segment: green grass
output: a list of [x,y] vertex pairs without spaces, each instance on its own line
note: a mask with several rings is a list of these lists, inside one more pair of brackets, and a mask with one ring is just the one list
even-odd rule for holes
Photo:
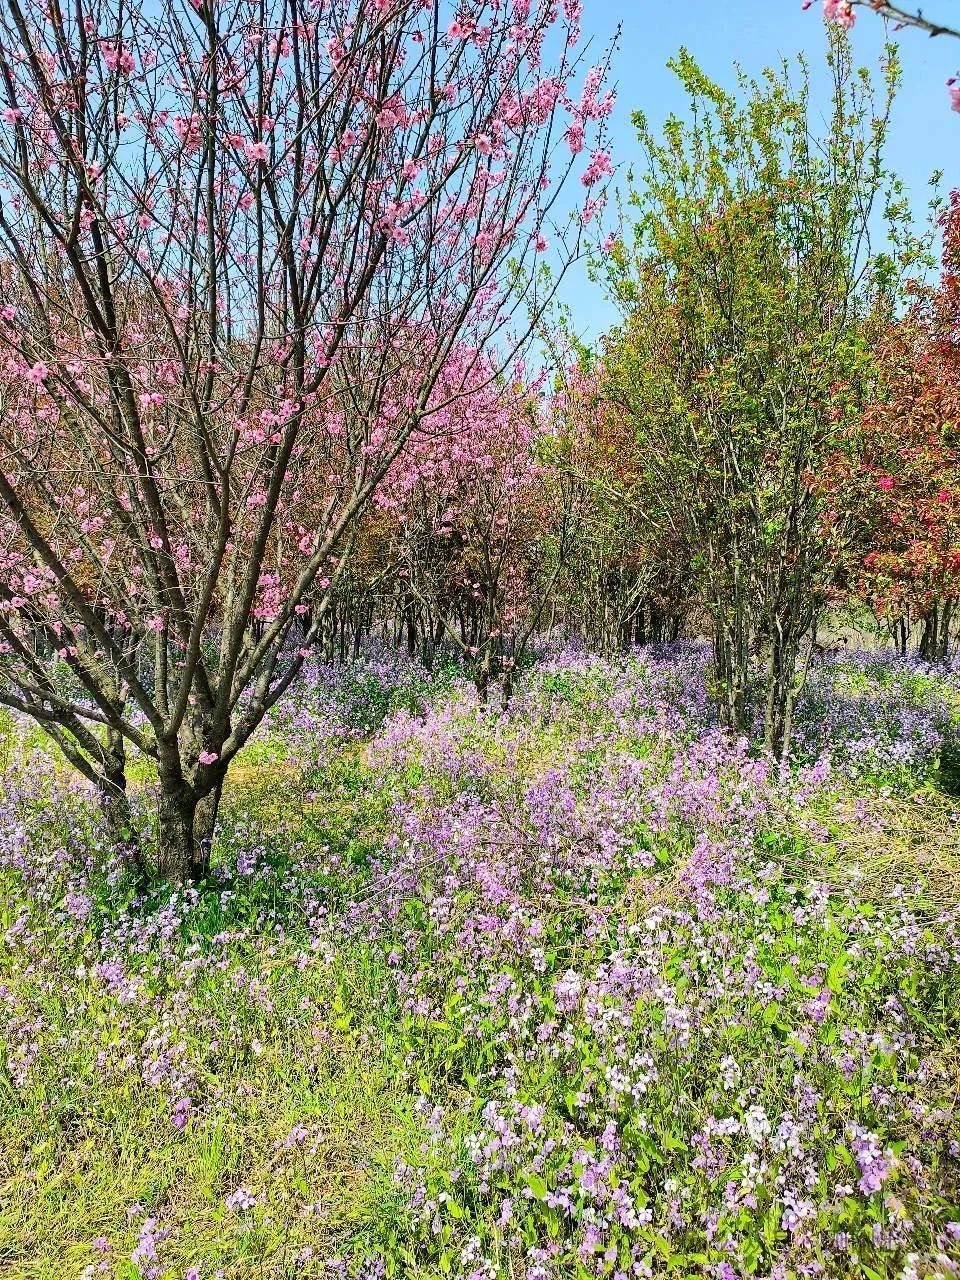
[[[327,967],[298,968],[290,954],[264,954],[254,946],[222,965],[198,965],[186,1008],[178,1007],[178,1026],[195,1024],[197,1039],[186,1046],[190,1060],[203,1066],[190,1085],[191,1097],[214,1117],[189,1121],[182,1136],[173,1126],[164,1094],[141,1080],[110,1052],[112,1046],[150,1043],[143,1026],[133,1032],[115,1001],[98,998],[98,985],[76,987],[84,1008],[70,1011],[41,978],[32,993],[51,1024],[83,1023],[90,1035],[55,1046],[37,1087],[4,1093],[0,1121],[0,1273],[8,1280],[66,1280],[95,1259],[91,1241],[103,1236],[115,1252],[129,1255],[137,1240],[126,1219],[135,1203],[175,1228],[175,1244],[164,1251],[169,1273],[207,1263],[229,1277],[250,1276],[252,1263],[270,1259],[271,1274],[305,1275],[315,1274],[308,1264],[297,1270],[296,1257],[307,1246],[328,1257],[390,1203],[395,1161],[414,1157],[421,1136],[393,1027],[396,1015],[382,1003],[389,979],[368,953],[342,953]],[[258,1200],[241,1222],[224,1207],[225,1196],[243,1184]],[[159,1011],[169,993],[147,969],[143,978]],[[296,1125],[308,1130],[303,1143],[283,1146]],[[308,1219],[299,1212],[304,1200],[316,1206]],[[150,1031],[163,1030],[162,1013]],[[230,1104],[217,1108],[218,1091]]]
[[[409,1009],[390,951],[396,939],[340,928],[341,915],[367,892],[370,863],[391,839],[404,845],[394,809],[439,819],[466,795],[494,812],[520,809],[524,789],[556,767],[583,800],[610,759],[656,759],[654,740],[610,721],[610,675],[559,673],[543,679],[544,714],[497,721],[459,705],[450,729],[461,771],[451,772],[447,746],[426,734],[389,759],[361,742],[340,745],[302,767],[286,739],[268,736],[250,745],[233,767],[223,804],[221,841],[234,854],[256,849],[261,873],[233,876],[189,905],[157,901],[129,911],[129,885],[90,877],[97,900],[87,930],[64,927],[62,905],[75,868],[27,903],[12,871],[0,878],[0,1011],[8,1053],[0,1062],[0,1278],[6,1280],[148,1280],[152,1263],[133,1260],[145,1217],[171,1234],[159,1243],[159,1280],[182,1280],[192,1266],[204,1280],[320,1280],[332,1258],[386,1257],[389,1276],[426,1280],[459,1276],[463,1250],[475,1236],[510,1280],[524,1280],[527,1249],[568,1229],[547,1194],[572,1174],[560,1160],[569,1127],[574,1148],[597,1149],[606,1114],[588,1097],[620,1059],[655,1045],[662,1077],[617,1120],[636,1158],[635,1191],[656,1203],[668,1174],[706,1198],[694,1168],[691,1134],[703,1121],[726,1054],[739,1055],[771,1117],[790,1102],[794,1071],[810,1070],[824,1100],[816,1131],[824,1161],[851,1161],[838,1117],[869,1121],[865,1076],[846,1081],[831,1057],[837,1036],[847,1031],[871,1045],[870,1081],[934,1106],[958,1094],[956,993],[912,968],[897,950],[896,930],[860,945],[896,888],[924,880],[910,906],[931,918],[960,901],[960,864],[951,803],[932,778],[839,780],[802,810],[772,813],[757,842],[778,873],[754,899],[720,892],[719,906],[736,924],[727,950],[691,919],[662,944],[660,979],[678,1006],[712,987],[721,961],[735,969],[747,952],[778,998],[753,1008],[726,996],[688,1046],[677,1052],[654,1004],[638,1013],[621,1046],[580,1020],[553,1057],[540,1055],[531,1028],[558,1018],[555,983],[564,971],[600,972],[614,952],[643,961],[649,916],[683,902],[680,880],[694,843],[683,830],[655,836],[623,819],[630,842],[651,852],[652,866],[609,874],[550,903],[531,863],[518,920],[543,923],[543,957],[458,950],[449,940],[476,904],[462,884],[447,906],[453,931],[446,934],[431,915],[447,864],[401,901],[395,935],[410,945],[402,960],[433,1000],[425,1010]],[[514,1099],[545,1109],[555,1156],[539,1165],[536,1138],[519,1166],[486,1183],[470,1154],[490,1099],[505,1107]],[[37,849],[83,851],[82,813],[39,788],[31,815]],[[917,1051],[898,1056],[881,1045],[887,997],[895,990],[922,1028],[925,1076],[904,1085]],[[649,1245],[656,1280],[715,1275],[715,1256],[670,1248],[651,1231]],[[775,1213],[765,1204],[762,1228],[740,1223],[758,1276],[785,1241]],[[535,1013],[502,1080],[515,1014],[489,993],[501,978]],[[803,1040],[805,1009],[820,982],[833,991],[834,1013],[813,1049]],[[794,918],[811,880],[832,896],[824,920],[808,932]],[[436,1201],[430,1222],[416,1218],[397,1179],[400,1167]],[[90,972],[107,940],[125,955],[117,987]],[[830,1223],[866,1233],[884,1218],[876,1204],[866,1214],[845,1205]],[[957,1188],[931,1154],[941,1216],[960,1201]],[[0,758],[35,748],[0,719]],[[823,1273],[849,1280],[896,1280],[900,1267],[867,1270]],[[517,1237],[497,1224],[503,1197],[516,1202]],[[142,946],[109,935],[132,921],[144,928]],[[895,1142],[923,1153],[926,1139],[902,1129]],[[29,938],[2,941],[26,911]],[[174,1126],[174,1102],[192,1099],[184,1128]],[[227,1201],[242,1187],[255,1202],[239,1213]],[[39,1057],[15,1079],[32,1042]],[[896,1192],[912,1205],[906,1176]]]

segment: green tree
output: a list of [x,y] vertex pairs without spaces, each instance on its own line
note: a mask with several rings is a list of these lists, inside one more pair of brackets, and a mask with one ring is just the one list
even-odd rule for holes
[[758,81],[739,73],[739,95],[730,94],[708,79],[685,51],[671,64],[691,99],[688,119],[669,118],[659,139],[639,112],[633,117],[647,165],[641,179],[628,184],[633,223],[598,264],[623,319],[607,337],[604,361],[607,397],[631,416],[657,493],[658,516],[690,551],[695,582],[713,626],[716,692],[723,721],[740,732],[752,724],[756,697],[762,697],[766,745],[779,757],[789,748],[792,708],[809,660],[843,532],[824,509],[815,480],[820,466],[850,434],[873,379],[872,337],[880,320],[894,311],[903,279],[919,259],[900,185],[884,167],[883,152],[898,75],[894,51],[888,48],[879,93],[865,70],[853,68],[846,39],[839,32],[830,41],[831,101],[827,119],[819,121],[806,63],[766,71]]

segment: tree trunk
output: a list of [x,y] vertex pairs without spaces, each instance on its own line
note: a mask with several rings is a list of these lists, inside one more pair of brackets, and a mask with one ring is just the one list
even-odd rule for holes
[[158,805],[158,834],[157,871],[161,878],[172,883],[182,884],[191,881],[197,858],[194,828],[197,801],[191,789],[182,779],[164,779],[161,775]]
[[792,709],[797,650],[797,646],[789,636],[774,634],[767,674],[767,690],[764,720],[764,732],[765,746],[777,760],[781,760],[788,749],[789,728],[792,717]]
[[802,619],[796,625],[774,623],[768,668],[764,723],[765,745],[777,760],[782,760],[789,752],[795,702],[805,683],[817,641],[818,620],[815,616],[811,624]]
[[97,783],[98,805],[101,819],[110,841],[121,853],[130,870],[137,876],[143,876],[145,872],[139,836],[134,824],[126,788],[125,770],[121,767],[119,771],[111,769],[104,771]]
[[105,826],[111,837],[119,844],[127,844],[134,836],[128,796],[125,787],[125,777],[116,778],[105,775],[98,782],[98,807]]
[[923,627],[919,644],[919,655],[921,659],[931,662],[944,662],[949,655],[949,644],[952,608],[952,601],[948,599],[941,605],[933,605],[923,619]]
[[161,878],[172,883],[198,883],[209,874],[212,846],[223,780],[203,796],[198,796],[191,786],[180,777],[165,778],[161,775],[159,793],[157,871]]
[[511,670],[507,670],[504,674],[502,689],[502,698],[504,710],[509,708],[512,699],[514,688],[513,674]]
[[110,839],[123,854],[125,860],[136,875],[143,875],[145,871],[138,833],[134,824],[127,790],[125,745],[122,736],[113,729],[108,729],[100,774],[97,780],[98,805],[101,817]]
[[489,696],[490,670],[489,656],[485,655],[483,661],[475,666],[473,676],[479,702],[483,705],[487,704]]
[[416,620],[412,606],[407,609],[406,622],[407,650],[409,658],[415,657],[417,646],[417,631]]
[[222,778],[210,792],[200,798],[197,804],[194,821],[194,836],[198,854],[193,875],[193,879],[204,879],[209,875],[212,855],[212,850],[222,792]]
[[941,661],[946,661],[950,655],[950,635],[953,618],[954,601],[951,597],[945,601],[942,609],[941,632]]
[[714,649],[716,690],[722,724],[733,733],[742,734],[749,728],[747,698],[749,651],[744,635],[739,627],[730,628],[715,623]]

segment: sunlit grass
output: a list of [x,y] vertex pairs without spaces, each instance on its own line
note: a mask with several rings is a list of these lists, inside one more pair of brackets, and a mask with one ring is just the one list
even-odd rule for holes
[[[938,948],[960,890],[954,802],[939,789],[934,759],[911,757],[884,769],[882,738],[862,768],[842,764],[795,793],[793,778],[765,773],[756,746],[740,749],[698,722],[689,676],[642,661],[532,671],[503,715],[441,686],[419,716],[377,691],[368,717],[382,728],[302,737],[272,724],[236,761],[223,799],[215,876],[199,893],[137,901],[124,879],[86,865],[95,837],[83,794],[63,790],[68,776],[56,763],[45,772],[21,767],[34,746],[18,726],[0,723],[0,752],[9,744],[8,790],[16,796],[28,872],[13,860],[0,875],[0,1275],[4,1280],[319,1280],[341,1259],[345,1274],[423,1280],[468,1275],[472,1248],[502,1277],[525,1277],[545,1240],[564,1248],[554,1276],[607,1276],[584,1267],[577,1213],[556,1211],[548,1197],[581,1177],[584,1159],[602,1156],[602,1136],[613,1123],[625,1156],[618,1174],[639,1203],[664,1204],[669,1176],[703,1207],[723,1198],[697,1169],[693,1139],[709,1117],[760,1105],[773,1125],[791,1119],[800,1082],[817,1092],[820,1109],[802,1138],[832,1181],[859,1178],[846,1128],[875,1126],[881,1143],[920,1161],[910,1177],[895,1167],[883,1186],[907,1205],[928,1261],[942,1248],[957,1172],[904,1102],[933,1117],[958,1100],[956,988],[912,957],[917,946]],[[954,693],[934,675],[876,681],[869,665],[834,684],[851,736],[896,724],[899,706],[921,704],[934,717]],[[835,1268],[834,1253],[824,1274],[842,1280],[901,1280],[903,1250],[862,1243],[888,1220],[883,1196],[855,1198],[824,1217],[824,1241],[842,1225],[857,1233],[871,1269]],[[650,1255],[652,1277],[715,1275],[721,1255],[691,1229],[668,1243],[662,1227],[632,1227],[626,1238]],[[766,1275],[776,1257],[790,1256],[775,1199],[733,1225],[741,1275]],[[544,1134],[516,1132],[516,1163],[484,1173],[477,1143],[490,1142],[491,1106],[542,1113]],[[738,850],[743,883],[721,884],[701,899],[703,847]],[[652,1052],[658,1075],[626,1105],[606,1090]],[[616,984],[603,996],[606,974],[651,970],[652,996],[623,1004]],[[593,1013],[586,1004],[564,1011],[557,990],[572,972],[578,983],[599,983]],[[887,1043],[893,995],[906,1008],[914,1039],[902,1049]],[[849,1079],[838,1067],[840,1045],[866,1046],[866,1065]],[[719,1082],[732,1058],[751,1084],[741,1103]],[[661,827],[643,808],[662,787],[661,802],[680,805]],[[694,1032],[677,1043],[664,1016],[686,1009]],[[821,1025],[811,1019],[811,1001],[828,990],[831,1016]],[[730,817],[709,815],[715,794],[730,797]],[[872,1108],[871,1089],[893,1098],[887,1113]],[[745,996],[741,976],[755,966],[760,984]],[[133,780],[135,798],[149,796],[149,776]]]

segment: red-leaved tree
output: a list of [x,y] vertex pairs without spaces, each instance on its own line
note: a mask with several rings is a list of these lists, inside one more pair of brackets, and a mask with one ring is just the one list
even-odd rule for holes
[[883,620],[904,650],[917,627],[920,656],[933,660],[945,658],[950,648],[954,612],[960,597],[960,193],[954,191],[941,220],[944,259],[938,287],[922,290],[907,314],[889,327],[878,345],[877,360],[882,392],[857,426],[851,447],[836,457],[823,478],[835,509],[847,513],[846,523],[855,533],[850,543],[856,554],[850,570],[850,587]]

